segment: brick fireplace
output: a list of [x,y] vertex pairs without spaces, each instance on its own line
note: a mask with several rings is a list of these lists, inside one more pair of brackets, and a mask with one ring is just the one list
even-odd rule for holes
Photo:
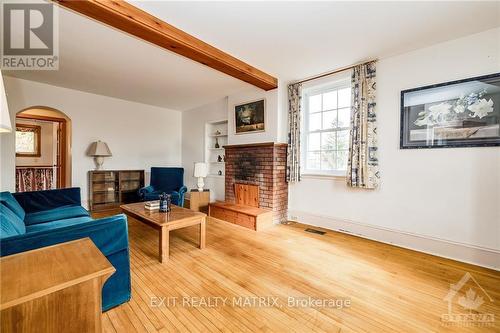
[[231,202],[235,202],[235,196],[234,187],[235,183],[255,185],[259,186],[259,207],[273,210],[273,223],[281,223],[287,221],[288,185],[286,181],[286,158],[287,144],[275,143],[267,143],[232,145],[225,146],[226,164],[225,187],[225,200]]

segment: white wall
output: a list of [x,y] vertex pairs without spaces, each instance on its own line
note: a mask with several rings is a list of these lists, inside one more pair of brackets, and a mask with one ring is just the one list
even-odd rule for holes
[[[227,97],[213,103],[206,105],[187,111],[182,112],[182,163],[185,170],[184,182],[188,189],[196,188],[197,179],[193,178],[194,166],[194,162],[201,162],[205,161],[205,124],[210,121],[224,120],[227,119]],[[205,180],[205,188],[210,188],[211,200],[224,200],[224,178],[208,176]]]
[[[228,96],[227,110],[228,128],[228,144],[232,145],[237,144],[242,144],[264,142],[278,142],[280,134],[280,116],[279,108],[280,96],[283,90],[277,88],[269,91],[265,91],[261,89],[256,88],[248,90]],[[235,118],[234,107],[237,105],[261,99],[265,98],[265,131],[263,132],[239,134],[235,134]]]
[[[275,89],[270,91],[254,88],[230,95],[225,98],[214,102],[182,113],[182,163],[185,170],[185,183],[188,188],[195,188],[196,180],[193,176],[194,162],[205,161],[204,154],[205,126],[207,122],[228,119],[228,145],[265,142],[280,142],[283,128],[280,124],[282,120],[280,111],[281,89]],[[235,134],[234,106],[243,103],[257,100],[265,97],[266,103],[266,109],[265,122],[266,130],[262,132],[246,134]],[[224,178],[208,176],[205,180],[205,187],[211,189],[211,200],[224,200],[225,196]]]
[[[5,82],[12,123],[17,112],[31,106],[45,106],[57,109],[65,113],[72,120],[72,186],[82,187],[82,200],[87,200],[87,172],[94,168],[93,158],[86,156],[87,147],[94,141],[99,140],[107,142],[114,156],[105,159],[104,169],[145,169],[148,174],[151,166],[179,166],[181,162],[181,112],[162,108],[53,86],[35,82],[5,77]],[[1,147],[1,168],[2,190],[15,190],[15,160],[14,133],[2,134]]]
[[[500,163],[500,147],[399,150],[400,90],[493,73],[500,71],[500,28],[400,55],[380,60],[377,66],[377,99],[379,158],[381,174],[381,188],[374,191],[351,189],[346,186],[344,179],[304,179],[300,183],[290,186],[289,203],[290,214],[303,222],[322,225],[334,229],[339,226],[339,221],[350,222],[342,226],[355,228],[360,225],[405,233],[411,235],[445,241],[472,248],[478,248],[495,254],[498,269],[500,265]],[[465,253],[460,259],[480,263],[481,259]],[[425,247],[418,244],[412,247],[426,251]],[[435,254],[453,256],[453,254],[439,253]]]

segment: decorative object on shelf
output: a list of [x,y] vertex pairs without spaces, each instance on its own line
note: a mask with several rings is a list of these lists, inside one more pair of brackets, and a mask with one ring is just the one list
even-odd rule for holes
[[260,100],[254,101],[238,105],[235,105],[234,109],[235,113],[235,128],[236,134],[239,134],[251,132],[260,132],[265,131],[265,98]]
[[220,169],[218,172],[219,177],[220,175],[221,177],[223,173]]
[[104,157],[108,157],[112,156],[112,154],[107,144],[106,143],[99,140],[99,141],[92,143],[92,144],[89,149],[88,154],[89,156],[93,156],[95,160],[96,168],[95,170],[100,170],[102,166],[104,159]]
[[159,212],[170,212],[171,208],[171,195],[164,192],[160,195],[159,206]]
[[401,116],[400,149],[419,148],[465,147],[484,146],[500,146],[500,73],[488,75],[444,83],[407,90],[401,92]]
[[0,133],[7,133],[12,131],[12,128],[10,119],[10,115],[8,107],[5,89],[3,79],[1,72],[0,73],[0,127]]
[[195,162],[194,173],[194,177],[199,179],[198,180],[197,185],[198,186],[198,190],[199,192],[203,192],[204,181],[203,178],[207,176],[208,171],[207,168],[207,164],[203,162],[197,162],[196,164]]
[[228,136],[227,137],[228,129],[228,121],[224,119],[225,120],[220,120],[210,121],[205,123],[205,148],[203,160],[207,165],[207,175],[211,177],[217,177],[219,168],[224,172],[223,160],[224,148],[227,144]]

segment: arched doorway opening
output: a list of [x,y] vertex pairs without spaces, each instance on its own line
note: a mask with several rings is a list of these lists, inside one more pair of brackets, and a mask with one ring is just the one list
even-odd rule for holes
[[56,109],[43,106],[35,106],[19,111],[16,116],[16,192],[43,190],[70,187],[72,183],[71,178],[71,119],[64,113]]

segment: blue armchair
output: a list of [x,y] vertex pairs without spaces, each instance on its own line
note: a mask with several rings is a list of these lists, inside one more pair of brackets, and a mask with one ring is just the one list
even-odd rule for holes
[[183,183],[184,168],[168,167],[151,167],[151,176],[150,185],[137,190],[141,200],[146,201],[159,200],[159,195],[164,192],[172,195],[172,204],[174,204],[182,207],[184,203],[184,195],[187,191],[187,187]]
[[131,285],[127,220],[125,215],[121,214],[110,217],[95,220],[91,218],[89,213],[81,205],[79,188],[67,188],[69,189],[52,190],[20,193],[0,192],[0,257],[82,238],[89,237],[115,268],[116,272],[104,284],[102,292],[102,310],[105,311],[129,300],[131,296]]

